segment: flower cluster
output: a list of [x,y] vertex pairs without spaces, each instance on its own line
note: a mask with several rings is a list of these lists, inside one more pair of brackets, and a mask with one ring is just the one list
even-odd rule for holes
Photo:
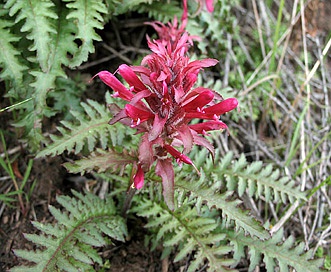
[[[213,146],[203,137],[207,132],[213,130],[222,130],[227,129],[226,124],[219,120],[221,115],[236,108],[238,104],[237,98],[230,98],[223,100],[221,96],[212,90],[204,87],[194,87],[198,77],[198,73],[204,68],[216,65],[218,61],[214,59],[190,60],[187,53],[193,42],[197,37],[191,36],[184,30],[187,16],[183,16],[181,26],[175,18],[173,24],[169,23],[165,25],[159,22],[150,23],[159,34],[159,40],[148,39],[148,45],[152,52],[142,60],[141,66],[129,66],[125,64],[119,66],[118,72],[127,83],[129,87],[124,86],[112,73],[103,70],[97,74],[104,83],[114,90],[113,96],[120,98],[128,102],[123,109],[113,106],[114,116],[110,121],[110,125],[119,121],[143,134],[139,148],[136,172],[133,178],[133,186],[139,190],[144,184],[144,173],[148,172],[155,162],[155,171],[162,179],[164,197],[169,207],[173,209],[174,180],[173,157],[179,164],[184,163],[195,166],[187,155],[195,144],[206,147],[209,151],[213,152]],[[201,119],[199,123],[191,124],[192,119]],[[187,10],[184,6],[184,15]]]

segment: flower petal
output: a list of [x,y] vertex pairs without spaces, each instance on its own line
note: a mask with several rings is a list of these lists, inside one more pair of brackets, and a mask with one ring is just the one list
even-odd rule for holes
[[107,85],[112,88],[115,92],[115,95],[127,101],[129,101],[132,99],[133,95],[133,93],[124,86],[114,75],[107,71],[102,71],[95,75],[97,76]]
[[154,114],[148,111],[143,110],[136,107],[130,104],[126,104],[128,105],[125,105],[125,111],[127,115],[128,116],[132,119],[134,124],[133,126],[139,125],[141,123],[146,121],[150,119],[153,119],[154,115]]
[[195,131],[200,134],[205,134],[205,132],[214,130],[227,129],[228,129],[227,125],[224,123],[220,121],[216,120],[212,121],[209,121],[201,123],[189,125],[189,128],[194,130]]
[[206,7],[208,12],[212,13],[214,10],[213,0],[205,0]]
[[142,169],[141,165],[138,165],[138,168],[136,173],[133,179],[135,188],[140,189],[143,187],[144,183],[144,171]]
[[235,98],[229,98],[227,99],[226,99],[221,102],[209,107],[204,109],[204,112],[207,114],[212,114],[221,115],[234,109],[238,106],[238,100]]
[[188,164],[192,165],[193,163],[190,158],[177,150],[171,146],[169,145],[164,145],[164,147],[174,158],[179,160],[187,164]]
[[207,90],[201,93],[196,97],[192,100],[183,106],[183,109],[187,112],[192,110],[196,110],[197,108],[201,108],[203,107],[213,100],[214,96],[213,92]]
[[158,116],[160,115],[156,114],[154,120],[152,129],[149,134],[148,136],[148,140],[151,141],[155,140],[161,133],[168,118],[166,116],[163,118]]
[[119,73],[125,80],[129,85],[134,87],[134,90],[139,91],[137,92],[145,90],[147,88],[133,71],[132,68],[125,64],[123,64],[118,67]]

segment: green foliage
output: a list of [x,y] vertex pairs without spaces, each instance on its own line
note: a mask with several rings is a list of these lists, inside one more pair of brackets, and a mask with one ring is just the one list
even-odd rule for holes
[[100,173],[105,172],[109,169],[115,171],[118,167],[122,172],[127,164],[132,164],[138,160],[134,155],[128,153],[125,149],[120,152],[113,150],[108,150],[106,151],[99,149],[97,151],[92,153],[91,155],[86,158],[79,160],[77,160],[73,163],[65,163],[64,165],[69,172],[74,173],[79,173],[84,174],[85,172],[89,172],[96,171]]
[[[12,88],[17,87],[21,85],[23,80],[23,74],[27,67],[21,61],[21,52],[15,48],[13,44],[19,41],[20,37],[14,34],[9,31],[9,27],[13,26],[14,22],[0,18],[0,36],[2,37],[0,40],[0,64],[3,68],[0,74],[1,78],[8,80],[11,79],[13,80],[9,82],[14,86],[9,86]],[[3,11],[1,16],[4,16]]]
[[6,2],[5,8],[9,9],[9,15],[12,16],[16,15],[15,22],[17,24],[23,20],[23,25],[20,30],[22,32],[27,32],[26,38],[33,42],[31,46],[29,47],[29,51],[36,51],[36,57],[38,61],[43,72],[47,72],[49,69],[49,56],[50,58],[52,44],[51,43],[51,35],[56,33],[55,27],[52,20],[58,19],[58,15],[56,13],[54,9],[54,4],[51,0],[39,2],[35,0],[31,1],[17,0],[19,1],[11,0]]
[[295,238],[291,236],[283,242],[284,235],[283,230],[281,230],[274,234],[272,238],[263,243],[259,240],[249,236],[245,236],[243,232],[237,232],[229,231],[228,235],[231,242],[235,249],[234,257],[238,264],[241,258],[245,257],[245,249],[247,246],[250,262],[249,271],[254,271],[255,267],[261,263],[263,253],[263,260],[267,271],[276,271],[276,267],[279,267],[280,271],[289,271],[290,267],[294,268],[297,271],[317,272],[322,270],[319,269],[323,263],[323,259],[312,260],[313,250],[306,252],[304,250],[304,244],[302,241],[299,245],[295,245]]
[[162,22],[167,22],[173,20],[174,16],[177,16],[179,19],[182,13],[182,8],[177,6],[177,3],[173,1],[169,4],[165,3],[167,1],[155,1],[151,4],[147,4],[145,3],[138,6],[137,7],[137,11],[140,13],[148,13],[149,17]]
[[124,242],[127,231],[124,221],[120,216],[116,215],[116,208],[113,200],[109,198],[102,200],[96,196],[90,193],[82,194],[73,191],[75,198],[64,196],[57,197],[57,200],[65,209],[64,213],[51,205],[49,209],[51,213],[58,222],[55,225],[33,222],[34,227],[40,231],[40,234],[26,234],[25,238],[31,241],[39,247],[35,252],[22,250],[15,250],[16,255],[29,261],[36,264],[30,267],[21,266],[13,268],[11,271],[84,271],[90,271],[95,263],[102,265],[102,260],[94,247],[103,247],[111,242],[110,238],[115,240]]
[[[101,1],[53,1],[49,0],[41,1],[8,0],[1,8],[0,34],[2,38],[0,42],[0,55],[1,77],[6,80],[8,91],[7,95],[14,99],[13,102],[20,102],[27,99],[32,98],[29,102],[18,106],[19,114],[15,126],[24,128],[26,136],[32,149],[36,150],[43,139],[41,118],[52,116],[58,112],[64,111],[72,104],[57,103],[55,108],[47,103],[49,93],[60,90],[63,85],[58,79],[67,78],[65,67],[75,67],[86,61],[90,53],[94,52],[94,42],[102,40],[96,31],[102,29],[108,10],[105,4]],[[62,100],[59,96],[57,101]],[[114,4],[109,0],[109,4]]]
[[204,211],[199,214],[194,206],[194,201],[188,202],[187,198],[175,211],[168,210],[165,205],[161,205],[157,202],[151,200],[138,198],[135,202],[135,207],[132,211],[141,216],[148,218],[148,223],[144,227],[154,229],[155,234],[153,243],[158,243],[159,240],[163,240],[163,245],[165,248],[163,257],[165,257],[169,248],[177,248],[176,255],[174,261],[179,261],[192,254],[194,259],[190,264],[187,271],[196,271],[203,266],[206,260],[208,261],[208,271],[230,271],[229,266],[233,264],[233,260],[224,257],[233,250],[228,244],[225,234],[220,234],[215,231],[219,223],[213,218],[209,214],[208,210],[204,209]]
[[200,208],[198,203],[198,206],[201,210],[201,203],[205,203],[210,209],[214,207],[221,210],[223,218],[228,225],[232,225],[231,224],[232,219],[235,223],[236,229],[242,228],[246,232],[253,236],[256,236],[262,240],[269,238],[269,233],[263,228],[259,222],[252,217],[248,212],[243,210],[238,207],[242,202],[238,198],[231,201],[232,193],[230,190],[225,193],[219,193],[218,191],[220,187],[220,182],[216,182],[209,186],[208,186],[202,171],[201,179],[193,184],[189,181],[181,180],[175,184],[180,188],[190,191],[192,197],[197,199],[200,204]]
[[52,108],[57,112],[61,113],[63,115],[63,119],[67,121],[75,119],[70,112],[71,110],[75,112],[80,112],[83,114],[84,111],[80,103],[81,97],[86,89],[86,85],[82,76],[79,75],[72,79],[70,78],[65,78],[59,77],[56,81],[57,89],[50,93],[49,98],[53,104]]
[[[216,182],[221,182],[220,186],[226,187],[227,191],[236,191],[240,198],[244,194],[257,199],[264,198],[266,202],[273,201],[286,203],[288,199],[292,203],[296,200],[306,200],[305,192],[300,191],[299,186],[296,186],[294,180],[280,171],[279,169],[275,169],[272,164],[264,164],[260,161],[256,161],[252,163],[248,163],[243,153],[238,160],[233,160],[233,152],[228,152],[220,161],[218,152],[216,152],[216,156],[214,160],[220,162],[215,166],[212,159],[205,160],[208,152],[204,150],[196,155],[195,160],[197,167],[202,167],[207,176],[203,182],[212,184]],[[186,178],[189,180],[193,178],[191,175]]]
[[108,11],[105,5],[102,1],[84,0],[64,0],[69,3],[66,5],[71,11],[66,17],[66,19],[73,19],[75,24],[77,28],[77,32],[74,39],[79,39],[82,43],[78,50],[74,53],[73,58],[70,64],[71,68],[79,65],[83,62],[87,60],[89,53],[94,53],[93,41],[101,41],[100,36],[94,31],[97,29],[103,29],[103,14],[107,14]]
[[149,17],[159,21],[166,22],[171,21],[175,15],[179,18],[182,13],[182,9],[179,3],[175,1],[159,0],[125,0],[120,2],[122,3],[117,7],[115,11],[115,15],[119,15],[128,11],[136,11],[140,13],[147,13]]
[[45,149],[38,153],[38,157],[49,155],[55,156],[55,155],[63,153],[65,151],[71,152],[73,149],[75,154],[80,153],[86,144],[89,152],[92,152],[96,147],[99,142],[103,150],[106,149],[108,145],[121,145],[124,137],[124,131],[120,129],[120,124],[116,126],[110,126],[108,123],[111,117],[109,110],[104,106],[92,100],[88,100],[87,103],[82,102],[81,105],[85,112],[85,116],[79,112],[71,111],[72,116],[74,116],[76,122],[61,121],[62,126],[56,127],[61,134],[61,136],[55,135],[50,135],[52,142]]

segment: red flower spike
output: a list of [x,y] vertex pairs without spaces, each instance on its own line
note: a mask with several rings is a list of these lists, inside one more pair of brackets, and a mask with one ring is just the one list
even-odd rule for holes
[[[188,55],[188,51],[197,37],[191,36],[185,31],[188,15],[187,1],[184,0],[184,11],[181,24],[175,19],[172,23],[164,24],[160,22],[150,23],[159,34],[159,39],[155,40],[147,38],[148,44],[152,53],[144,57],[139,66],[120,65],[118,72],[128,84],[129,88],[125,87],[114,75],[106,71],[102,71],[96,75],[115,91],[115,95],[127,101],[127,105],[122,109],[115,105],[110,108],[114,116],[110,124],[118,122],[137,129],[137,133],[143,134],[139,145],[136,172],[133,178],[133,187],[140,189],[144,184],[144,174],[150,170],[152,165],[156,164],[155,173],[162,178],[163,193],[165,201],[170,209],[174,209],[174,179],[173,158],[180,164],[185,163],[193,166],[199,174],[199,171],[187,155],[194,145],[200,145],[208,149],[214,157],[214,146],[203,136],[209,131],[227,129],[226,125],[219,120],[221,115],[237,107],[238,102],[234,97],[224,100],[219,94],[207,88],[200,87],[194,88],[199,72],[204,68],[216,65],[218,61],[214,59],[197,60],[191,61]],[[206,5],[209,12],[213,8],[211,0],[196,0],[201,8]],[[195,118],[204,119],[203,123],[195,124],[190,124],[190,121]],[[177,148],[183,152],[179,152]]]
[[144,171],[143,171],[141,166],[139,163],[137,171],[133,179],[134,185],[136,189],[141,189],[143,187],[144,183]]
[[213,114],[218,115],[218,116],[228,112],[234,109],[238,106],[238,100],[235,98],[228,98],[219,103],[204,109],[205,113],[208,114]]
[[107,85],[112,88],[115,92],[115,96],[118,96],[123,99],[127,101],[129,101],[133,98],[133,94],[117,79],[114,75],[107,71],[101,71],[95,76],[99,76],[100,79]]

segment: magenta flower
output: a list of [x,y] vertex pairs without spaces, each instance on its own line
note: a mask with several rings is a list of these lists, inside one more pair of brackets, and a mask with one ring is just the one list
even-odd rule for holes
[[[203,9],[205,5],[207,10],[210,14],[211,13],[214,11],[214,0],[196,0],[196,1],[198,4],[198,11],[197,9],[196,14],[200,13],[202,9]],[[183,0],[183,2],[184,10],[182,19],[186,19],[187,17],[188,8],[187,7],[187,0]]]
[[[189,36],[182,26],[187,22],[183,21],[181,27],[176,20],[171,24],[165,25],[159,22],[151,23],[158,33],[161,39],[155,40],[148,39],[148,44],[152,52],[142,60],[141,66],[129,66],[125,64],[119,66],[118,72],[127,83],[128,87],[123,84],[112,74],[106,71],[102,71],[97,74],[103,82],[114,90],[114,95],[128,102],[123,109],[113,106],[114,117],[110,121],[110,125],[119,122],[136,129],[138,133],[143,133],[138,153],[137,171],[133,178],[133,184],[138,190],[144,186],[144,173],[148,172],[155,162],[155,171],[162,179],[164,198],[170,209],[174,209],[174,180],[173,157],[179,165],[183,163],[191,165],[196,169],[191,159],[187,155],[195,144],[204,146],[213,154],[214,148],[203,136],[209,131],[227,129],[227,125],[220,121],[220,116],[236,108],[238,104],[237,98],[230,98],[223,100],[221,96],[212,90],[201,87],[193,87],[197,80],[198,73],[204,68],[216,65],[218,61],[214,59],[195,60],[191,62],[187,55],[187,51],[196,37]],[[203,121],[196,124],[191,124],[192,119],[199,119]]]

